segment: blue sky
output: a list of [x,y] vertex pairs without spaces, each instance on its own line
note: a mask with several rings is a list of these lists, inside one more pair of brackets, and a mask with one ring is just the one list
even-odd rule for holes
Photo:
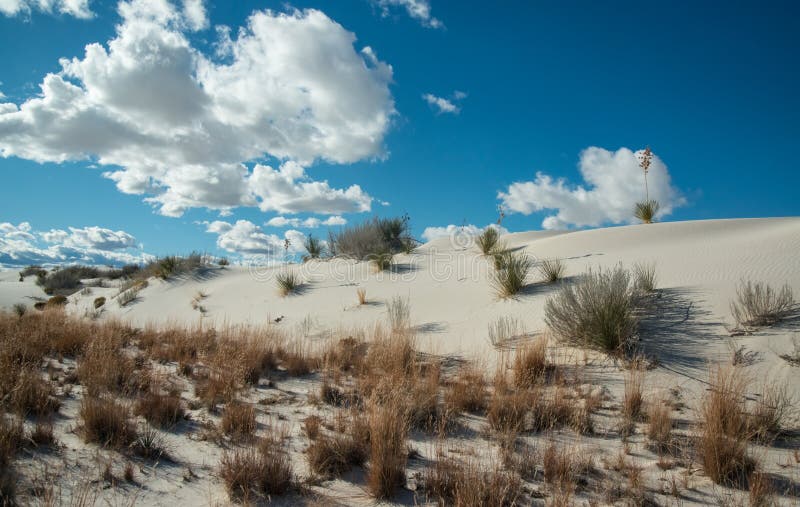
[[[500,203],[508,210],[503,225],[510,230],[588,227],[628,222],[630,207],[644,192],[634,153],[649,145],[657,156],[650,183],[669,220],[797,215],[798,173],[789,162],[800,131],[798,87],[800,38],[793,26],[799,10],[794,2],[612,2],[480,2],[429,0],[359,0],[275,2],[53,0],[48,13],[27,0],[11,0],[0,16],[0,93],[0,165],[4,179],[0,199],[0,264],[81,260],[124,261],[146,253],[158,255],[198,249],[229,256],[268,254],[286,235],[295,240],[308,233],[324,236],[327,227],[305,228],[304,219],[357,222],[371,216],[409,214],[416,238],[434,237],[450,225],[493,223]],[[112,38],[137,50],[135,61],[127,61],[108,47]],[[49,72],[62,76],[42,106],[40,85]],[[250,45],[237,32],[259,11],[262,24],[249,30]],[[85,55],[86,45],[98,42],[108,58]],[[164,51],[178,37],[185,53]],[[276,217],[285,218],[282,228],[266,224]],[[69,71],[58,61],[75,58]],[[113,181],[102,174],[110,171],[122,176]],[[149,57],[164,64],[147,68]],[[254,179],[256,163],[266,168]]]

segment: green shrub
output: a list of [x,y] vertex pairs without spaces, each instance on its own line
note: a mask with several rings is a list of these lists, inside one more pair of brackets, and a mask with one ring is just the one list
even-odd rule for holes
[[321,256],[323,249],[322,241],[310,235],[305,239],[304,246],[308,253],[308,256],[313,259],[318,258]]
[[563,277],[566,267],[561,259],[545,259],[540,262],[538,266],[538,270],[544,280],[549,283],[554,283]]
[[660,208],[660,204],[654,200],[647,200],[636,203],[634,209],[634,216],[645,224],[649,224],[653,222]]
[[409,253],[415,248],[416,242],[410,235],[409,217],[406,215],[402,217],[380,219],[376,218],[359,224],[347,226],[338,232],[329,232],[329,248],[332,255],[339,255],[360,260],[367,260],[371,257],[379,254],[404,252]]
[[791,287],[785,283],[778,291],[764,282],[753,282],[749,281],[741,281],[737,288],[737,298],[730,303],[731,312],[738,326],[768,326],[780,321],[790,315],[795,309],[795,304]]
[[495,256],[495,261],[497,266],[499,260],[499,268],[495,269],[491,277],[491,283],[499,297],[504,298],[510,297],[520,292],[525,285],[527,276],[531,266],[531,261],[525,254],[507,252],[503,254]]
[[635,292],[630,281],[630,274],[620,266],[610,270],[585,273],[574,285],[563,284],[557,294],[545,302],[545,322],[553,333],[561,340],[570,344],[592,348],[611,353],[618,353],[627,349],[636,330],[637,320],[634,314]]
[[481,251],[485,255],[489,255],[493,253],[496,246],[497,246],[499,235],[497,228],[489,226],[481,234],[476,237],[476,242]]
[[279,291],[282,296],[286,296],[295,292],[302,285],[302,281],[297,273],[291,270],[276,273],[276,281]]

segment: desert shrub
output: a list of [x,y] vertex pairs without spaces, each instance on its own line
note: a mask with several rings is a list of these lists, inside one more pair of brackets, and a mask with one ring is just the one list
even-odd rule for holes
[[19,272],[20,277],[23,278],[33,275],[39,277],[42,272],[44,277],[48,273],[41,266],[37,265],[29,265]]
[[309,258],[318,258],[321,256],[323,249],[323,245],[321,241],[317,238],[313,237],[313,234],[306,237],[304,243],[304,247],[308,253]]
[[237,449],[223,454],[219,466],[219,473],[232,500],[249,502],[250,498],[273,495],[282,495],[292,490],[294,481],[292,466],[289,458],[280,445],[272,441],[264,441],[256,448]]
[[401,409],[395,405],[389,403],[382,406],[376,405],[370,410],[369,417],[370,446],[369,465],[367,473],[367,486],[372,495],[378,499],[390,498],[398,487],[405,485],[405,469],[407,457],[406,437],[408,429],[407,423]]
[[521,496],[523,490],[521,481],[515,475],[496,468],[487,470],[473,462],[461,463],[452,459],[443,459],[436,462],[430,467],[426,469],[422,476],[422,488],[428,498],[434,500],[440,505],[451,505],[463,507],[472,506],[495,506],[502,507],[516,505],[518,500]]
[[322,421],[320,417],[316,415],[310,415],[303,420],[303,430],[307,437],[311,440],[316,440],[320,436]]
[[656,267],[655,263],[634,263],[632,270],[634,288],[639,291],[645,293],[651,292],[655,290],[657,286],[657,282]]
[[404,298],[400,296],[394,296],[391,301],[387,302],[387,312],[390,328],[395,332],[400,332],[408,330],[410,326],[410,303],[408,298]]
[[369,452],[368,443],[362,440],[358,440],[349,435],[337,435],[333,436],[319,436],[309,447],[306,453],[310,470],[314,473],[324,477],[338,477],[356,466],[363,466],[366,461]]
[[127,264],[119,268],[114,268],[110,269],[100,274],[107,278],[112,280],[116,280],[122,278],[132,278],[142,269],[140,265],[136,264]]
[[554,283],[563,277],[566,270],[566,266],[561,259],[543,259],[537,266],[539,272],[544,281],[548,283]]
[[413,249],[415,242],[410,235],[410,227],[408,215],[402,217],[381,219],[377,218],[358,224],[346,226],[337,232],[329,232],[329,246],[332,255],[340,255],[360,260],[365,260],[377,254],[408,252]]
[[497,245],[499,237],[499,232],[497,228],[489,226],[483,232],[476,237],[476,243],[481,251],[485,255],[489,255],[493,254]]
[[53,426],[52,422],[46,421],[37,421],[33,429],[29,433],[28,439],[37,447],[55,447],[57,440],[54,434]]
[[117,295],[117,299],[119,306],[123,307],[127,305],[136,300],[141,289],[141,285],[135,285],[128,289],[121,292]]
[[508,298],[518,293],[524,288],[527,276],[532,264],[531,261],[525,254],[509,252],[494,258],[499,258],[503,259],[500,267],[494,270],[491,276],[490,282],[498,296],[502,298]]
[[629,273],[620,266],[608,271],[589,272],[581,276],[575,285],[562,285],[557,294],[546,301],[545,308],[545,321],[551,331],[564,342],[596,349],[614,354],[624,352],[629,346],[637,327],[637,319],[634,314],[635,294],[630,282]]
[[43,277],[38,277],[37,282],[44,290],[47,294],[59,293],[70,294],[78,290],[81,286],[80,279],[87,279],[99,277],[101,273],[96,267],[75,265],[61,268],[53,271]]
[[169,459],[170,457],[167,443],[163,436],[159,431],[152,427],[144,426],[141,431],[137,432],[135,437],[129,446],[130,451],[140,457],[152,460]]
[[162,394],[154,389],[147,393],[136,402],[135,414],[142,416],[151,424],[160,428],[169,428],[174,426],[185,417],[186,413],[179,395],[175,394]]
[[220,425],[223,432],[228,435],[239,439],[252,437],[256,429],[256,416],[254,407],[248,403],[236,402],[232,402],[227,404],[224,410]]
[[24,444],[24,428],[22,420],[18,420],[15,422],[9,422],[3,414],[0,414],[0,505],[7,505],[11,506],[18,505],[17,500],[17,490],[18,478],[13,466],[13,461],[17,454],[22,448]]
[[77,375],[80,382],[89,393],[96,394],[103,392],[126,394],[137,394],[148,389],[150,385],[150,371],[144,368],[138,368],[135,359],[126,354],[121,348],[123,342],[108,338],[96,338],[87,343],[82,357],[78,359]]
[[302,284],[300,277],[295,271],[287,270],[276,274],[275,278],[278,289],[281,296],[287,296],[297,291]]
[[777,290],[762,282],[752,282],[748,280],[740,282],[737,288],[737,298],[730,303],[731,313],[738,326],[766,326],[771,325],[789,316],[795,308],[795,304],[791,287],[787,283]]
[[637,202],[634,207],[634,216],[642,222],[642,223],[649,224],[653,222],[660,208],[660,204],[656,201],[651,199],[648,200]]
[[543,381],[554,371],[555,367],[547,360],[547,342],[545,338],[540,338],[534,341],[530,342],[523,345],[516,350],[513,363],[514,383],[519,388],[527,388]]
[[174,255],[157,258],[146,265],[142,270],[140,275],[144,278],[151,276],[155,276],[160,278],[166,280],[172,277],[184,275],[191,273],[210,264],[210,256],[197,252],[192,252],[186,256],[180,256]]
[[101,296],[94,299],[93,305],[95,309],[97,309],[101,307],[105,304],[106,300],[106,298]]
[[488,394],[486,382],[483,372],[478,368],[473,365],[469,365],[460,369],[446,391],[444,400],[447,407],[453,410],[475,413],[479,413],[486,409]]
[[17,303],[13,305],[13,310],[16,315],[20,318],[24,316],[27,311],[27,306],[23,303]]
[[137,433],[136,428],[129,418],[129,409],[127,405],[120,404],[110,399],[91,396],[85,396],[81,402],[80,411],[80,416],[83,422],[83,436],[85,441],[91,443],[97,443],[103,446],[118,447],[127,447],[136,441]]
[[735,368],[718,366],[711,373],[709,381],[710,387],[706,392],[701,402],[699,413],[701,428],[697,443],[699,458],[706,474],[714,483],[732,485],[743,485],[748,476],[755,468],[755,462],[748,452],[748,441],[751,435],[747,416],[745,412],[745,398],[747,382],[742,373]]

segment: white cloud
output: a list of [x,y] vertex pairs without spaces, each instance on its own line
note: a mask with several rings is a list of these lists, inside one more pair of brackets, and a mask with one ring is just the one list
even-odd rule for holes
[[[558,210],[555,214],[546,217],[541,224],[546,229],[563,229],[573,226],[582,227],[633,222],[633,205],[645,197],[644,178],[637,156],[642,150],[635,152],[623,147],[615,152],[596,147],[589,147],[581,153],[578,167],[586,185],[571,186],[565,179],[554,180],[551,176],[538,172],[534,181],[512,183],[506,192],[499,192],[498,196],[506,210],[527,215],[541,210]],[[660,158],[654,156],[648,173],[649,195],[661,204],[659,216],[667,215],[676,207],[685,204],[685,200],[677,189],[673,187],[667,167]]]
[[[318,160],[344,164],[384,155],[383,140],[395,111],[390,88],[393,68],[377,59],[372,49],[355,50],[355,35],[315,9],[284,14],[267,11],[254,12],[232,40],[229,30],[217,30],[223,38],[216,47],[224,56],[209,56],[191,45],[184,33],[208,24],[202,2],[185,0],[182,11],[167,0],[129,0],[118,4],[122,19],[113,38],[105,44],[87,44],[83,58],[61,59],[62,71],[44,76],[40,95],[19,104],[0,104],[0,156],[58,163],[83,159],[110,168],[105,174],[123,193],[142,194],[165,215],[178,216],[191,206],[225,210],[240,206],[256,206],[285,213],[303,210],[331,213],[368,209],[371,198],[356,185],[343,190],[331,189],[325,182],[310,182],[301,169]],[[251,171],[244,163],[269,156],[296,164],[289,183],[282,177],[269,178],[271,169],[260,166]],[[321,211],[310,209],[318,202],[329,206]],[[283,187],[273,189],[266,186],[272,180]]]
[[282,228],[284,227],[307,228],[316,228],[322,226],[338,226],[347,224],[347,220],[340,216],[331,216],[324,220],[319,219],[314,217],[310,217],[305,219],[295,218],[289,218],[282,216],[277,216],[272,218],[265,223],[266,226]]
[[444,26],[442,22],[431,15],[431,8],[428,0],[373,0],[374,3],[381,8],[383,17],[388,16],[391,7],[399,7],[404,8],[409,16],[419,21],[424,26],[432,28],[441,28]]
[[0,13],[10,17],[12,16],[23,15],[29,16],[33,11],[37,11],[49,14],[57,13],[76,17],[82,19],[88,19],[93,17],[94,15],[89,6],[89,0],[0,0]]
[[423,94],[422,97],[428,104],[436,108],[439,114],[445,113],[454,114],[458,114],[462,108],[457,102],[462,100],[467,96],[465,92],[455,91],[450,99],[434,95],[430,93]]
[[[215,221],[207,224],[206,232],[217,234],[217,246],[229,252],[241,255],[245,257],[264,256],[273,259],[277,259],[285,254],[290,256],[305,252],[303,245],[306,236],[295,230],[287,230],[282,238],[275,234],[268,234],[255,224],[247,220],[239,220],[232,224],[222,221]],[[288,238],[289,242],[289,250],[285,249],[285,242]]]
[[81,228],[69,227],[69,232],[60,229],[38,232],[33,230],[27,221],[16,225],[7,223],[0,223],[0,266],[23,266],[31,264],[65,264],[78,263],[98,265],[136,263],[145,262],[153,257],[137,247],[135,237],[124,231],[115,231],[95,226]]
[[487,227],[496,228],[500,234],[507,234],[508,230],[495,224],[490,224],[483,228],[480,228],[472,224],[464,225],[457,225],[451,224],[444,227],[438,227],[434,226],[425,228],[422,234],[423,239],[427,242],[444,237],[473,237],[478,235]]

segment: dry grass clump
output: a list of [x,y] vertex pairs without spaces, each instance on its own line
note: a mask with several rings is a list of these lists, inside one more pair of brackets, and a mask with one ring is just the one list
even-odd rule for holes
[[281,495],[291,491],[294,486],[294,477],[290,459],[280,445],[273,441],[263,441],[260,446],[234,450],[223,454],[219,466],[219,474],[225,484],[231,500],[249,503],[256,499],[273,495]]
[[33,415],[37,417],[47,416],[59,410],[60,404],[55,395],[52,385],[44,379],[38,370],[30,366],[18,368],[10,368],[4,374],[0,374],[0,396],[4,401],[0,401],[0,405],[4,404],[21,416]]
[[751,406],[748,422],[753,438],[765,444],[773,441],[786,431],[786,422],[791,416],[796,415],[795,403],[791,398],[786,386],[772,383],[765,383],[762,389],[760,398]]
[[120,338],[112,337],[92,339],[86,346],[83,356],[79,358],[77,372],[80,381],[90,394],[95,395],[105,391],[130,395],[139,393],[148,389],[150,384],[150,372],[143,367],[138,367],[134,358],[122,350],[124,343]]
[[185,256],[179,256],[175,255],[158,258],[150,262],[141,270],[137,273],[141,278],[145,279],[151,276],[155,276],[165,280],[174,277],[185,275],[210,265],[213,261],[212,257],[206,254],[198,252],[192,252]]
[[544,259],[538,264],[537,268],[544,281],[548,283],[553,283],[563,278],[566,269],[565,265],[561,259]]
[[226,405],[220,423],[220,427],[225,434],[238,439],[250,438],[255,434],[256,426],[256,416],[254,407],[248,403],[238,402],[231,402]]
[[13,467],[13,461],[17,454],[22,448],[24,444],[24,427],[21,419],[14,422],[9,422],[3,414],[0,414],[0,505],[17,505],[17,475]]
[[307,449],[306,454],[310,470],[314,473],[324,477],[338,477],[356,466],[363,466],[367,459],[369,451],[368,442],[357,439],[350,435],[338,435],[330,436],[326,435],[317,437]]
[[395,296],[386,304],[387,308],[387,313],[390,327],[393,332],[406,332],[410,327],[410,302],[408,298],[404,298],[400,296]]
[[104,305],[106,301],[106,298],[101,296],[94,299],[93,303],[94,309],[98,309]]
[[296,292],[302,286],[302,281],[299,275],[295,271],[287,270],[276,274],[275,277],[276,282],[280,295],[285,297]]
[[184,419],[186,412],[179,395],[175,393],[170,393],[164,394],[155,390],[151,390],[137,400],[135,410],[136,415],[141,415],[151,424],[160,428],[170,428],[175,426],[179,422]]
[[356,290],[357,298],[359,305],[364,305],[367,303],[366,290],[367,289],[361,288],[360,288]]
[[324,351],[322,357],[322,362],[327,370],[335,372],[355,372],[360,371],[367,353],[367,344],[359,337],[347,336],[347,337],[332,341],[328,345]]
[[377,272],[386,271],[390,270],[393,262],[393,258],[394,254],[389,252],[382,252],[378,252],[370,254],[367,259],[370,262]]
[[523,323],[514,317],[500,317],[488,323],[488,334],[489,340],[493,347],[497,349],[503,349],[508,347],[511,342],[524,336],[525,334]]
[[490,282],[499,298],[508,298],[518,293],[525,287],[528,274],[532,264],[531,260],[523,253],[518,253],[507,252],[495,257],[501,259],[499,262],[499,267],[492,272]]
[[445,405],[451,410],[473,413],[481,413],[486,409],[488,396],[488,392],[486,380],[482,371],[475,364],[469,364],[459,369],[455,377],[446,390],[444,396]]
[[652,445],[660,452],[665,451],[671,447],[673,422],[671,415],[671,410],[668,404],[662,401],[657,401],[650,403],[647,412],[648,427],[647,430],[647,436]]
[[85,441],[116,448],[126,447],[134,443],[137,437],[136,427],[129,419],[129,406],[118,403],[113,400],[89,395],[83,398],[80,408],[80,416],[83,422],[83,436]]
[[490,428],[501,433],[520,433],[524,428],[526,420],[526,415],[531,405],[532,398],[530,393],[524,391],[520,392],[509,392],[503,389],[496,388],[492,394],[487,411],[487,420]]
[[546,381],[552,376],[556,368],[554,364],[550,363],[547,357],[547,341],[544,336],[523,345],[516,350],[513,362],[513,375],[514,383],[517,388],[528,388]]
[[476,243],[483,254],[488,256],[493,254],[498,244],[499,236],[499,232],[497,228],[489,226],[480,234],[476,238]]
[[643,390],[644,375],[643,371],[638,369],[631,369],[626,374],[624,381],[624,392],[621,410],[622,424],[622,432],[625,436],[632,433],[636,422],[642,418],[644,405]]
[[570,344],[592,348],[613,354],[621,354],[627,350],[636,330],[637,320],[634,314],[635,292],[631,285],[629,273],[619,265],[612,270],[589,272],[581,276],[577,283],[573,285],[563,284],[556,295],[547,300],[545,306],[545,322],[558,338]]
[[748,452],[748,441],[751,435],[747,416],[745,412],[745,396],[748,382],[740,371],[731,367],[718,366],[711,372],[709,382],[711,386],[706,393],[700,405],[699,414],[701,428],[697,443],[699,458],[708,477],[717,484],[739,485],[744,484],[750,473],[755,470],[756,464]]
[[55,447],[57,440],[55,436],[52,422],[46,421],[38,421],[29,434],[29,439],[36,447]]
[[488,470],[471,461],[464,463],[451,459],[445,459],[438,461],[424,471],[422,478],[422,487],[428,500],[434,500],[439,505],[451,505],[461,507],[476,506],[495,506],[502,507],[516,505],[523,493],[522,483],[516,475],[495,468]]
[[796,307],[791,287],[786,283],[779,289],[775,289],[763,282],[753,282],[748,280],[740,282],[737,288],[737,298],[730,303],[731,313],[738,327],[748,327],[769,326],[787,317],[794,311]]
[[405,484],[405,469],[407,458],[406,438],[408,430],[408,425],[401,407],[391,403],[384,405],[372,405],[368,417],[369,424],[370,444],[369,466],[367,472],[367,486],[371,494],[378,499],[390,498],[398,488]]
[[768,507],[776,505],[775,498],[775,488],[768,474],[760,471],[755,471],[749,476],[748,483],[749,488],[748,495],[749,506],[754,507]]
[[410,236],[410,220],[407,214],[401,217],[383,218],[375,218],[362,223],[345,226],[337,232],[329,232],[328,246],[332,254],[362,260],[381,253],[397,253],[401,252],[410,253],[414,248],[417,242]]
[[633,265],[632,269],[633,281],[633,285],[636,290],[643,293],[653,292],[657,287],[657,280],[656,263],[650,263],[638,262]]

